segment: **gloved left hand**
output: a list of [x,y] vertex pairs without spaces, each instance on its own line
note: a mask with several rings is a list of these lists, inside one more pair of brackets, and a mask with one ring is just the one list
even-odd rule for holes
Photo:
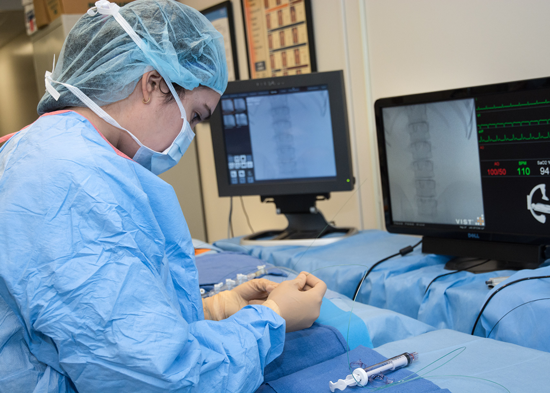
[[279,284],[266,279],[253,279],[236,287],[231,290],[221,292],[211,297],[203,299],[203,308],[205,319],[219,321],[227,318],[234,314],[244,307],[251,304],[261,304],[266,301],[269,294],[272,290],[276,288]]

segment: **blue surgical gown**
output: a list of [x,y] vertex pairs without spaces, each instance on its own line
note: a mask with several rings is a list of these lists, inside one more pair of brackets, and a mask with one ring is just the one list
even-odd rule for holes
[[0,150],[0,392],[189,392],[252,392],[262,383],[264,366],[281,354],[284,343],[285,321],[267,307],[247,306],[228,319],[218,322],[204,320],[191,237],[172,187],[112,147],[85,117],[71,111],[62,111],[43,116],[10,139]]

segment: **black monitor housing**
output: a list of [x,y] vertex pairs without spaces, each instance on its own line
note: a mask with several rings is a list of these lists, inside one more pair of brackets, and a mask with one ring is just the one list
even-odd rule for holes
[[464,269],[476,262],[463,258],[476,258],[491,261],[478,267],[477,271],[508,269],[536,268],[548,257],[547,246],[550,242],[550,206],[546,186],[550,184],[550,78],[536,79],[379,99],[375,104],[375,108],[385,219],[388,232],[423,236],[423,252],[462,257],[451,261],[445,267],[449,269]]
[[290,223],[285,231],[265,231],[247,237],[244,242],[267,238],[278,240],[291,240],[319,238],[332,232],[350,234],[357,230],[350,228],[336,228],[329,224],[316,207],[316,201],[330,198],[330,192],[353,190],[355,180],[353,176],[343,72],[336,71],[280,77],[230,82],[210,120],[219,196],[236,196],[259,195],[262,201],[275,203],[278,214],[284,214]]

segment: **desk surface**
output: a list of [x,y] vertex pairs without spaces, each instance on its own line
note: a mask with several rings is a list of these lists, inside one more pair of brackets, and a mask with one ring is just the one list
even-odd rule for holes
[[[434,282],[426,293],[429,284],[436,276],[449,272],[443,269],[449,257],[422,254],[419,248],[405,257],[396,257],[381,264],[372,271],[363,284],[357,300],[368,305],[395,311],[418,320],[439,329],[451,329],[470,334],[478,313],[491,292],[484,282],[490,278],[498,276],[511,276],[507,281],[528,275],[538,276],[550,274],[550,265],[535,270],[511,271],[501,271],[479,274],[464,272],[442,277]],[[270,247],[240,246],[237,239],[221,241],[214,244],[227,251],[246,252],[274,265],[286,267],[297,271],[304,270],[309,271],[325,281],[329,289],[351,297],[363,274],[377,261],[397,252],[402,248],[417,243],[418,237],[395,235],[382,231],[370,230],[329,245],[309,247],[282,246]],[[550,294],[550,279],[529,281],[506,288],[494,297],[485,311],[476,334],[482,336],[488,335],[492,338],[550,352],[550,335],[544,333],[550,307]]]

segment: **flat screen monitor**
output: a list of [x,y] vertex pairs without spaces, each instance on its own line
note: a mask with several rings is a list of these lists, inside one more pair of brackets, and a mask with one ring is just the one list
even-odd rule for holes
[[211,126],[219,196],[254,195],[269,196],[307,194],[323,194],[335,191],[353,190],[353,177],[350,152],[343,74],[337,71],[264,79],[230,82],[211,119]]
[[[266,231],[274,240],[315,239],[326,235],[345,232],[348,236],[356,232],[356,228],[336,228],[328,224],[315,205],[316,201],[329,198],[331,192],[352,190],[354,186],[350,149],[344,80],[342,71],[334,71],[272,78],[230,82],[210,120],[219,196],[259,195],[263,201],[274,202],[278,213],[284,214],[290,223],[285,231]],[[255,241],[267,233],[262,233],[245,240]],[[316,245],[324,244],[330,240],[316,241]],[[333,236],[330,243],[342,237]]]
[[389,232],[422,235],[429,240],[423,244],[443,254],[486,257],[521,262],[517,267],[536,267],[545,257],[545,246],[550,243],[550,203],[549,199],[550,173],[550,78],[545,78],[380,99],[375,102],[375,108],[386,225]]

